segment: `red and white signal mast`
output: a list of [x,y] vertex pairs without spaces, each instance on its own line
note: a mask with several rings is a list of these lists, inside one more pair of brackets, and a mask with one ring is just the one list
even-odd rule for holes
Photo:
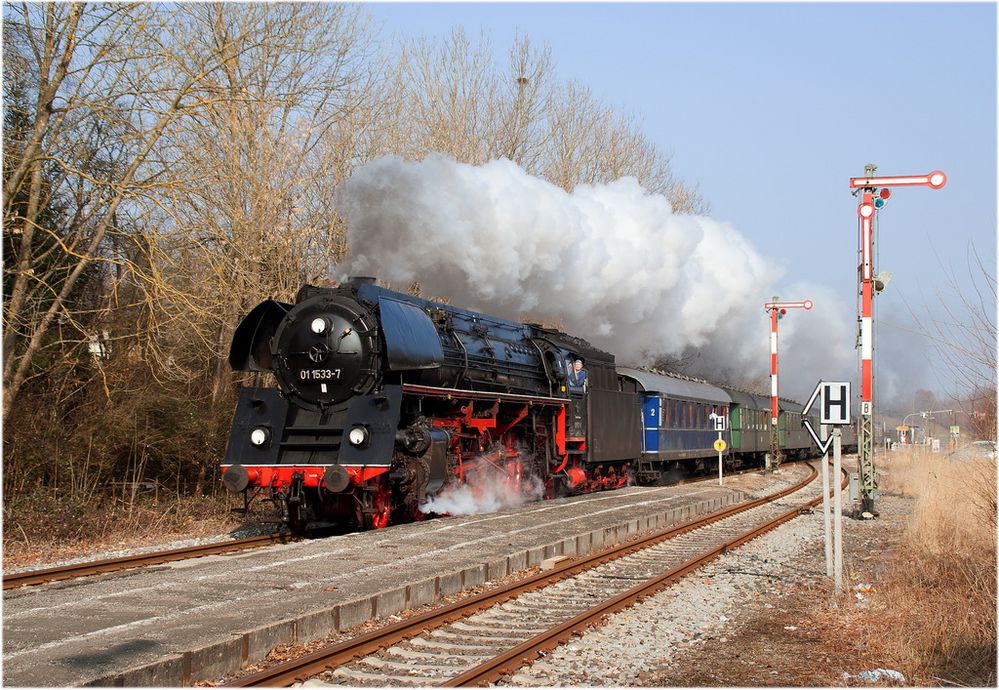
[[778,419],[779,421],[778,394],[778,356],[777,337],[778,321],[787,313],[787,309],[801,308],[809,311],[813,305],[811,300],[788,302],[777,302],[778,297],[774,296],[772,302],[765,303],[764,307],[770,317],[771,386],[771,466],[774,470],[778,469],[782,458],[780,449]]
[[874,507],[874,494],[877,487],[875,474],[873,450],[874,407],[873,394],[873,297],[883,286],[878,287],[873,265],[874,223],[877,213],[891,196],[891,187],[906,186],[927,186],[933,189],[941,189],[947,182],[946,174],[940,171],[934,171],[926,175],[910,176],[874,177],[877,167],[869,164],[865,168],[865,177],[850,178],[850,186],[855,196],[860,194],[860,202],[858,206],[859,234],[861,261],[858,271],[861,333],[860,343],[861,355],[861,414],[858,438],[861,487],[862,510],[873,515],[877,514]]

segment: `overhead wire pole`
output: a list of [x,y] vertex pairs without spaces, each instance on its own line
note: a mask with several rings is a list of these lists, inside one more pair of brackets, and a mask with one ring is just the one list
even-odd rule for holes
[[862,511],[877,516],[874,504],[875,492],[877,487],[874,463],[874,412],[873,389],[874,357],[873,336],[873,300],[876,278],[873,265],[874,223],[877,211],[882,208],[891,194],[889,187],[904,186],[928,186],[934,189],[941,189],[946,183],[946,175],[940,171],[934,171],[926,175],[914,176],[873,177],[877,166],[867,164],[864,177],[850,179],[850,186],[854,195],[861,194],[858,213],[861,262],[858,271],[858,279],[860,283],[861,309],[860,317],[861,329],[860,347],[861,351],[861,404],[860,427],[858,437]]
[[764,305],[770,317],[770,345],[771,367],[771,469],[778,470],[782,458],[779,440],[779,428],[778,423],[779,417],[778,394],[778,353],[777,340],[778,320],[783,317],[789,308],[802,308],[809,311],[813,305],[812,300],[807,300],[791,302],[777,302],[777,296],[773,296],[773,302],[769,302]]

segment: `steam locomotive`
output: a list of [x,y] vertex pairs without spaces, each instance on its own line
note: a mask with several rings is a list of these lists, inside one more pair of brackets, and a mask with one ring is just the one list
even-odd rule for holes
[[[225,489],[243,496],[243,511],[257,498],[275,503],[288,527],[298,531],[325,524],[347,524],[369,529],[422,517],[427,501],[450,487],[501,485],[515,492],[533,484],[543,497],[621,487],[632,479],[649,484],[717,460],[713,418],[728,417],[726,464],[731,468],[759,462],[770,449],[769,399],[666,373],[617,366],[613,356],[576,337],[535,324],[523,324],[387,290],[370,278],[355,278],[336,288],[302,287],[293,305],[267,299],[242,319],[233,336],[228,360],[233,370],[274,374],[278,387],[241,387],[222,473]],[[805,456],[811,447],[791,401],[781,401],[780,441],[785,456]],[[570,367],[575,359],[584,360],[588,374],[585,386],[574,387]]]

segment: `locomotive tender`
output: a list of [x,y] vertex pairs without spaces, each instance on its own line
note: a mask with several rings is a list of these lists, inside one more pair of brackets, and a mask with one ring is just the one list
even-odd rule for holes
[[[730,447],[725,457],[729,467],[759,461],[769,449],[769,398],[719,388],[697,380],[616,366],[614,357],[573,336],[534,324],[522,324],[388,290],[368,278],[355,278],[336,288],[302,287],[293,305],[266,299],[242,319],[234,334],[228,361],[234,370],[275,374],[279,389],[257,386],[241,388],[222,472],[225,488],[244,497],[244,510],[255,497],[274,502],[292,530],[323,524],[354,524],[366,529],[419,518],[426,501],[448,487],[500,485],[514,492],[533,489],[545,497],[624,486],[632,476],[640,482],[655,482],[683,469],[717,459],[711,414],[729,415],[732,429],[723,433]],[[794,412],[781,413],[782,446],[787,454],[806,453],[810,445]],[[577,357],[585,362],[589,378],[584,389],[571,386],[570,365]]]

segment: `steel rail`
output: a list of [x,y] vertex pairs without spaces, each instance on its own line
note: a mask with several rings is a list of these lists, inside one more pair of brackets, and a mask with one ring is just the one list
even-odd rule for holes
[[296,538],[291,533],[283,532],[269,535],[262,535],[234,541],[208,544],[110,559],[80,563],[3,575],[3,590],[98,574],[113,572],[191,558],[228,553],[279,543],[286,543]]
[[284,687],[311,677],[425,632],[459,620],[525,593],[545,587],[612,560],[619,558],[690,531],[784,497],[811,483],[818,475],[817,469],[809,463],[810,473],[803,481],[773,494],[720,509],[705,516],[634,541],[610,547],[586,556],[569,560],[552,569],[513,583],[390,625],[244,677],[238,678],[227,684],[231,687],[250,687],[255,686]]

